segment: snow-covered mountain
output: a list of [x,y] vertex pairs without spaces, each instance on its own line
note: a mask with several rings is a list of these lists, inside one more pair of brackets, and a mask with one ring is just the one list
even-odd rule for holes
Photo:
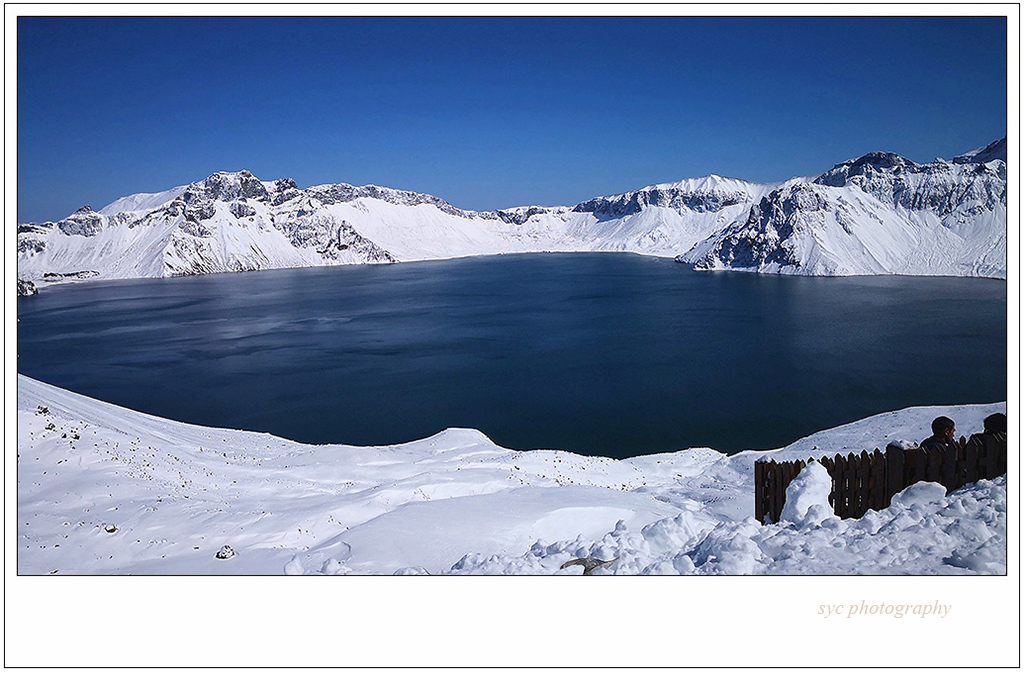
[[1006,139],[954,158],[920,165],[892,153],[873,153],[841,163],[823,174],[767,185],[711,175],[588,200],[574,206],[528,206],[485,212],[461,210],[434,196],[382,187],[329,184],[300,189],[290,178],[263,182],[247,171],[215,173],[203,181],[157,193],[144,193],[121,198],[96,212],[86,205],[60,222],[18,225],[18,278],[40,285],[73,279],[159,277],[289,267],[393,262],[519,252],[618,251],[672,257],[699,268],[814,275],[911,274],[1006,277]]
[[[812,181],[791,183],[770,192],[748,211],[745,218],[733,222],[679,258],[701,269],[730,269],[815,275],[912,274],[1006,277],[1006,171],[1004,139],[1002,157],[993,156],[992,146],[960,157],[956,163],[938,159],[922,166],[892,153],[873,153],[839,164]],[[988,160],[982,163],[963,160],[971,155]]]

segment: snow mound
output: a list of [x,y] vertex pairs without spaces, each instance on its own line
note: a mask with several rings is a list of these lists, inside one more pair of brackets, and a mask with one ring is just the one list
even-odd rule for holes
[[931,504],[939,501],[945,498],[946,494],[946,488],[940,483],[921,481],[906,488],[892,497],[891,504],[901,506],[905,508],[910,508],[914,506]]
[[832,480],[826,468],[816,461],[810,461],[791,482],[787,488],[785,501],[780,517],[781,521],[788,521],[800,526],[817,525],[829,517],[834,517],[834,512],[828,500],[832,487]]

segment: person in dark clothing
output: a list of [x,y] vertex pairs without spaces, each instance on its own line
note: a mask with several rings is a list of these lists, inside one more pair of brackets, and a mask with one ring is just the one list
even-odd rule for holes
[[920,443],[920,447],[929,450],[940,450],[959,449],[959,445],[955,439],[955,424],[953,420],[945,416],[941,416],[934,419],[931,425],[933,435]]
[[967,446],[979,451],[987,449],[990,453],[1001,453],[1005,455],[1007,451],[1007,419],[1004,413],[995,413],[983,419],[984,431],[979,434],[973,434],[967,442]]

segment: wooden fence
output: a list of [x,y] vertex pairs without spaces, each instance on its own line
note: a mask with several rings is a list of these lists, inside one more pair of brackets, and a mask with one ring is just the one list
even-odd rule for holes
[[[904,449],[890,444],[884,453],[877,449],[872,452],[852,453],[846,456],[822,457],[817,461],[825,467],[832,479],[832,490],[828,498],[836,515],[842,518],[860,518],[870,509],[879,510],[888,507],[894,495],[916,482],[929,481],[940,483],[950,491],[981,479],[992,479],[1007,472],[1007,451],[991,451],[971,445],[948,451],[928,450],[918,447]],[[770,461],[755,463],[755,516],[759,522],[779,522],[788,485],[807,464],[801,460],[780,462]]]

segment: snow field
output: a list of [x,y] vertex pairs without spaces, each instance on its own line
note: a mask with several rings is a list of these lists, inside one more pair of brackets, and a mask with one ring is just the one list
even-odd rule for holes
[[615,561],[595,574],[1003,574],[1006,569],[1006,477],[967,486],[949,496],[940,488],[918,483],[897,496],[890,507],[855,520],[836,519],[822,503],[827,487],[814,463],[794,482],[781,524],[762,526],[753,520],[752,466],[758,458],[795,459],[881,447],[892,438],[921,440],[937,413],[954,417],[960,429],[979,429],[985,415],[1006,409],[1004,404],[909,409],[876,416],[807,437],[776,451],[724,455],[706,447],[619,460],[549,450],[521,452],[499,448],[476,430],[451,429],[421,441],[386,447],[309,446],[258,433],[197,427],[126,410],[18,376],[18,572],[24,574],[581,574],[581,567],[559,568],[574,557]]

